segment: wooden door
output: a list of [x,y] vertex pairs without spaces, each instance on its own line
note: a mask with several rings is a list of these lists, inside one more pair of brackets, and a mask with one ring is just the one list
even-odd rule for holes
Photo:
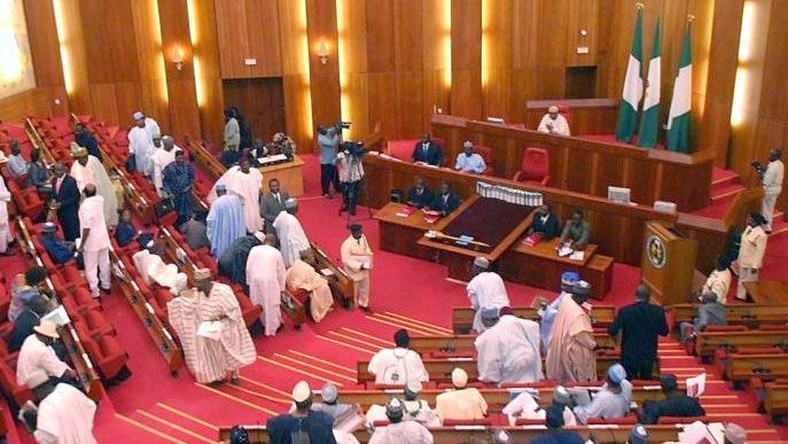
[[282,78],[278,77],[268,77],[264,78],[242,79],[223,79],[224,105],[225,109],[232,106],[237,107],[246,120],[251,130],[253,139],[261,138],[265,142],[270,142],[274,133],[286,131],[286,125],[284,105],[284,98]]

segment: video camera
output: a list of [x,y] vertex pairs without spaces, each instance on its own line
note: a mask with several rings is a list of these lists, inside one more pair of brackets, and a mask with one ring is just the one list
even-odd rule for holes
[[347,142],[343,142],[340,146],[340,150],[352,158],[361,158],[366,152],[363,142],[355,142],[349,141]]
[[752,161],[751,165],[755,170],[759,176],[761,176],[765,173],[766,167],[767,166],[757,161]]

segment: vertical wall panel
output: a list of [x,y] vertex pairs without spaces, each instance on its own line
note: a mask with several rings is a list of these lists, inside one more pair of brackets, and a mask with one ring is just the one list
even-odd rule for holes
[[[310,84],[312,103],[312,119],[315,125],[328,125],[340,120],[340,98],[339,69],[337,53],[337,42],[338,38],[337,29],[336,0],[306,0],[307,14],[307,27],[310,55]],[[323,65],[319,58],[318,51],[321,43],[326,45],[328,52],[327,62]]]
[[481,0],[451,0],[451,15],[452,57],[451,64],[452,70],[451,113],[456,115],[473,118],[481,118],[482,110],[481,64],[481,37],[482,33],[481,20]]

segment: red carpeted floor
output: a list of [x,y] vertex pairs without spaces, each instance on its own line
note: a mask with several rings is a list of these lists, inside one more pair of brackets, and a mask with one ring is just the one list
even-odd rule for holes
[[[184,369],[177,378],[171,377],[163,360],[125,299],[116,293],[104,299],[104,310],[118,331],[118,338],[130,354],[129,366],[134,375],[119,386],[108,389],[108,397],[100,405],[94,432],[101,442],[191,443],[215,442],[219,425],[263,423],[268,417],[287,410],[290,389],[299,379],[306,379],[316,389],[328,380],[345,389],[355,386],[357,360],[367,359],[379,348],[389,346],[393,332],[400,327],[407,327],[415,334],[449,334],[451,325],[451,307],[468,304],[463,286],[445,280],[445,266],[378,251],[378,225],[369,218],[366,209],[360,209],[357,219],[363,225],[376,253],[376,268],[373,272],[371,307],[376,311],[372,315],[337,308],[320,324],[307,324],[298,332],[288,323],[286,329],[274,338],[256,337],[258,362],[243,369],[240,387],[225,386],[215,389],[197,384]],[[299,216],[308,235],[332,257],[337,257],[340,243],[347,235],[347,219],[338,215],[339,199],[328,200],[319,197],[319,172],[314,156],[306,156],[305,184],[307,196],[301,199]],[[754,413],[751,393],[731,391],[726,383],[712,375],[708,394],[703,401],[712,416],[722,421],[734,420],[758,432],[751,439],[776,440],[775,427],[767,424],[764,416]],[[689,376],[699,373],[702,368],[698,361],[682,352],[673,339],[661,342],[660,353],[663,371]],[[620,305],[629,303],[639,279],[639,268],[615,264],[613,287],[605,302]],[[788,257],[788,235],[770,240],[763,279],[788,279],[781,259]],[[536,294],[552,298],[548,291],[506,283],[514,305],[528,305]],[[6,278],[25,267],[20,259],[0,259]],[[33,442],[23,432],[22,442]]]

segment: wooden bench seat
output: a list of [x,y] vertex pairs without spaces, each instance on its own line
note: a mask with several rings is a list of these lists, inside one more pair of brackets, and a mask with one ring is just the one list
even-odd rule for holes
[[[779,324],[784,324],[788,323],[788,305],[781,305],[737,304],[726,306],[726,311],[727,321],[729,325],[745,325],[752,329],[757,329],[760,325]],[[674,331],[678,331],[678,327],[681,322],[692,322],[693,317],[697,315],[697,304],[677,304],[668,308],[673,312],[673,325]]]
[[[454,307],[452,316],[453,322],[453,332],[456,334],[467,334],[471,333],[475,312],[471,307]],[[605,328],[612,324],[616,314],[616,307],[613,305],[601,305],[594,305],[591,314],[592,325],[596,328]],[[538,309],[523,306],[512,307],[515,315],[524,319],[539,321],[539,317],[537,313]]]

